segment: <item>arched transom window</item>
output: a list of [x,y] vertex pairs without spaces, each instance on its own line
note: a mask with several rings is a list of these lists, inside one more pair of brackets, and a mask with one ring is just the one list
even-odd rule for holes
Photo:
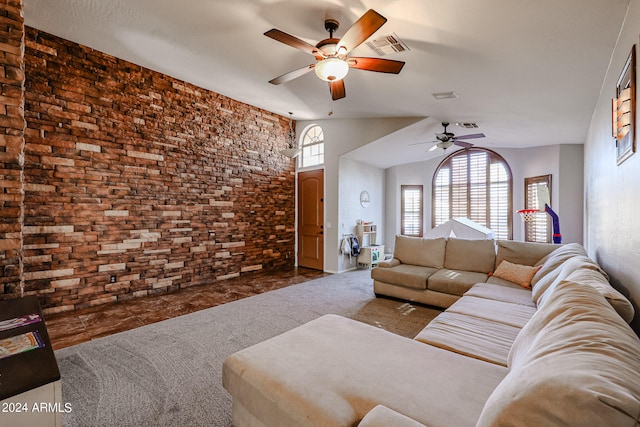
[[308,167],[320,165],[324,164],[324,140],[323,129],[318,125],[312,125],[306,129],[302,137],[301,142],[302,154],[300,157],[300,162],[299,166],[304,167]]
[[512,174],[506,161],[498,154],[490,150],[475,147],[470,149],[456,151],[443,160],[434,174],[433,183],[432,223],[434,227],[442,224],[452,218],[466,217],[492,230],[496,239],[512,239]]

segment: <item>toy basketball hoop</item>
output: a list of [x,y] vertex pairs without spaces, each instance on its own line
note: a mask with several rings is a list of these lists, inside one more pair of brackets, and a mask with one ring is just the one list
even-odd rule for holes
[[519,210],[516,212],[520,215],[523,222],[530,222],[535,220],[536,216],[536,214],[540,213],[540,209],[521,209],[523,210]]

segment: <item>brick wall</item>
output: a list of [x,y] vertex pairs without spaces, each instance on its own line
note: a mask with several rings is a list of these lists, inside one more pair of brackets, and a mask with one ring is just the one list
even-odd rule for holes
[[0,83],[1,87],[0,102],[0,268],[2,275],[0,279],[0,295],[8,291],[20,296],[21,278],[21,243],[23,194],[22,181],[25,119],[24,121],[24,65],[22,51],[24,31],[22,0],[0,0]]
[[[23,256],[25,292],[38,294],[46,312],[64,311],[236,277],[258,270],[294,266],[294,163],[277,152],[287,146],[288,118],[279,116],[46,33],[26,27],[25,131]],[[9,287],[4,297],[16,291]]]

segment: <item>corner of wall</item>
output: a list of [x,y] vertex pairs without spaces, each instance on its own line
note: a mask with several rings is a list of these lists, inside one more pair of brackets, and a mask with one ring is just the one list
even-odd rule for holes
[[2,273],[0,280],[0,295],[6,294],[21,295],[23,291],[23,251],[22,233],[24,213],[24,171],[25,123],[24,106],[25,99],[24,90],[25,79],[24,54],[24,35],[23,0],[8,0],[2,6],[4,19],[1,32],[3,41],[0,47],[0,66],[3,71],[3,99],[0,105],[1,113],[0,124],[0,266]]

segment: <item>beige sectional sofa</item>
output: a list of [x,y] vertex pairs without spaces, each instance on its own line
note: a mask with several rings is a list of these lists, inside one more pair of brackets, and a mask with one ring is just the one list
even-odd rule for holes
[[[637,426],[640,422],[640,341],[627,323],[635,316],[632,304],[612,287],[598,265],[588,258],[581,245],[569,244],[555,249],[532,264],[539,265],[530,290],[503,280],[500,284],[483,282],[474,285],[431,322],[413,340],[337,315],[326,315],[285,333],[229,356],[223,364],[223,384],[233,398],[233,421],[235,426],[358,426],[363,427],[474,426]],[[529,259],[530,253],[521,253],[523,260]]]
[[502,284],[502,279],[491,276],[498,264],[505,260],[518,264],[532,266],[550,252],[557,248],[557,245],[529,243],[507,240],[475,240],[451,238],[428,239],[402,236],[396,236],[393,259],[379,263],[379,268],[371,270],[371,276],[374,281],[374,293],[444,308],[448,307],[456,301],[475,284],[484,282]]

